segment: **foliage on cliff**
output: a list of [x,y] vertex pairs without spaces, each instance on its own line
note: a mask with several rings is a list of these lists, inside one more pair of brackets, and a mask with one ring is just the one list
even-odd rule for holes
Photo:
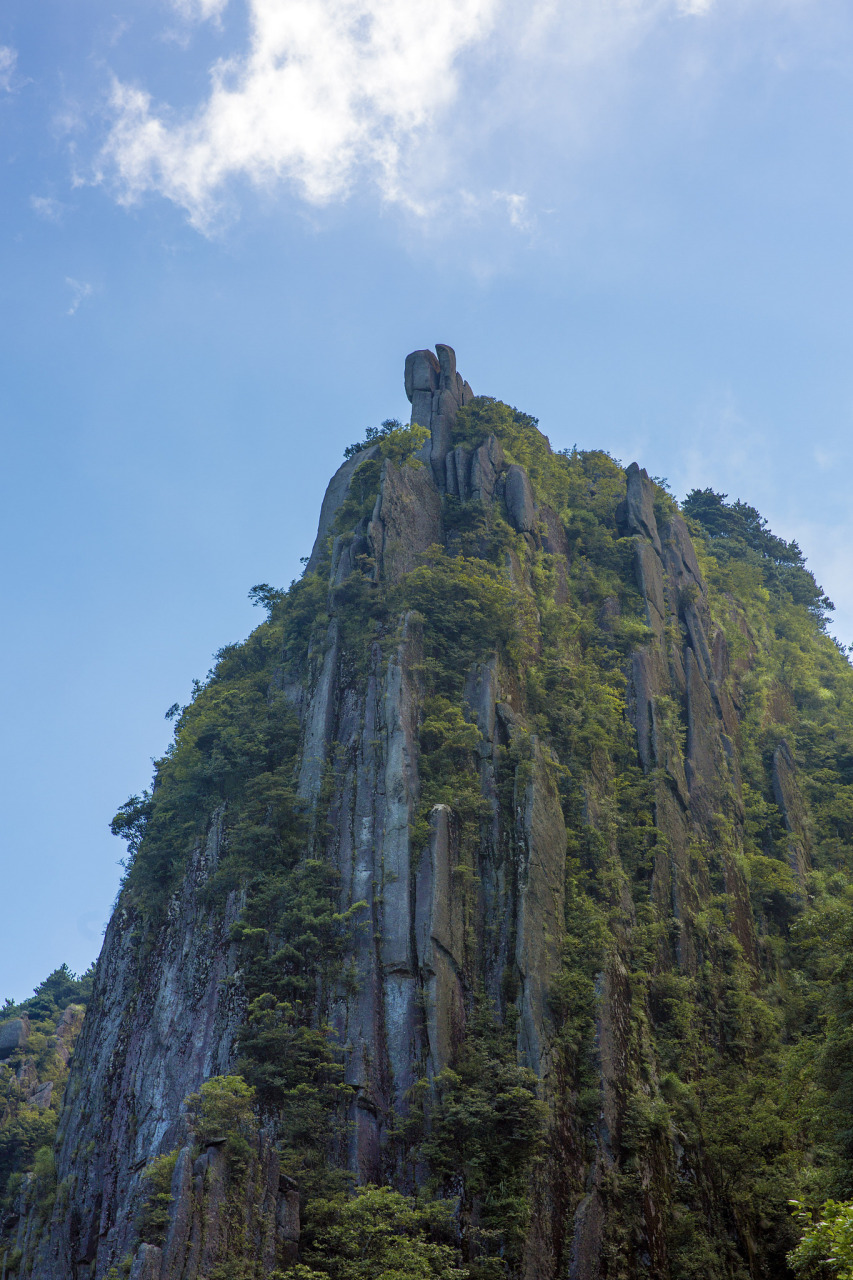
[[[92,989],[94,967],[78,979],[64,964],[36,987],[33,996],[18,1004],[8,999],[0,1011],[0,1043],[6,1033],[8,1045],[0,1062],[0,1214],[8,1226],[16,1222],[23,1197],[39,1201],[45,1212],[55,1191],[55,1179],[52,1175],[52,1151],[71,1054]],[[0,1250],[3,1246],[4,1231],[0,1228]]]
[[[246,1004],[228,1098],[276,1138],[285,1175],[299,1185],[309,1226],[296,1276],[455,1275],[459,1244],[470,1276],[518,1276],[536,1212],[549,1218],[565,1259],[594,1187],[609,1222],[598,1265],[608,1280],[670,1275],[682,1280],[742,1280],[785,1276],[798,1234],[788,1204],[853,1196],[853,925],[853,670],[825,630],[829,602],[806,567],[799,547],[775,536],[753,507],[709,490],[692,492],[683,505],[703,576],[679,588],[656,637],[637,569],[638,533],[626,518],[626,472],[603,451],[552,451],[530,416],[483,396],[458,411],[452,444],[472,449],[495,436],[507,462],[526,468],[538,501],[539,528],[521,533],[507,505],[442,496],[442,537],[391,583],[379,573],[366,536],[384,470],[411,466],[425,433],[389,420],[349,454],[380,446],[357,466],[316,571],[282,592],[261,584],[251,594],[269,615],[243,644],[225,647],[186,707],[174,707],[175,741],[156,765],[151,790],[121,806],[112,827],[129,848],[122,902],[140,939],[153,936],[214,814],[224,822],[220,860],[204,891],[213,913],[237,890],[242,904],[233,930]],[[318,801],[307,805],[297,789],[302,714],[333,644],[340,646],[338,699],[354,707],[400,646],[404,617],[415,657],[418,793],[411,830],[414,867],[427,844],[433,806],[448,805],[462,937],[454,962],[464,1002],[449,1064],[434,1077],[418,1062],[406,1116],[384,1116],[387,1179],[428,1198],[420,1202],[383,1188],[348,1197],[344,1172],[355,1104],[365,1105],[344,1069],[349,1045],[333,1032],[334,1012],[360,992],[351,956],[367,925],[363,902],[346,902],[327,840],[336,786],[347,764],[331,744]],[[553,1034],[550,1094],[519,1061],[519,975],[510,963],[485,995],[485,949],[506,922],[483,924],[477,903],[484,876],[500,877],[520,894],[523,801],[537,767],[555,788],[566,834],[565,874],[545,1007]],[[681,661],[698,601],[727,654],[709,690],[729,717],[719,739],[732,766],[700,814],[687,796],[688,746],[696,736]],[[642,763],[632,713],[632,665],[659,644],[663,684],[653,698],[655,761]],[[490,663],[501,695],[494,796],[485,792],[482,736],[465,688]],[[149,1237],[161,1232],[168,1199],[166,1162],[151,1173]],[[681,521],[678,505],[661,485],[649,487],[661,532]],[[354,572],[330,584],[333,538],[352,544]],[[197,1133],[208,1132],[215,1091],[206,1086],[189,1108]],[[535,1200],[550,1177],[547,1214]],[[239,1121],[229,1150],[240,1164]],[[443,1239],[452,1208],[454,1242]]]

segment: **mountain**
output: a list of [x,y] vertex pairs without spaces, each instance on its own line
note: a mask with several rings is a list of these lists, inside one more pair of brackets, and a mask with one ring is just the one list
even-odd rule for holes
[[[27,1041],[24,1009],[7,1008],[1,1030],[4,1280],[245,1280],[249,1277],[438,1276],[673,1280],[784,1277],[797,1236],[788,1201],[853,1195],[853,989],[849,975],[853,889],[853,670],[825,627],[829,607],[796,546],[775,536],[751,506],[704,489],[681,505],[634,463],[625,470],[604,452],[554,451],[532,417],[468,387],[448,346],[409,355],[404,372],[413,426],[388,420],[350,448],[325,497],[305,574],[285,592],[260,584],[250,593],[268,616],[244,643],[224,647],[188,706],[171,708],[176,732],[147,792],[121,806],[112,828],[128,841],[127,871],[90,991]],[[82,1022],[60,1108],[48,1128],[29,1131],[38,1095],[10,1092],[74,1007]]]

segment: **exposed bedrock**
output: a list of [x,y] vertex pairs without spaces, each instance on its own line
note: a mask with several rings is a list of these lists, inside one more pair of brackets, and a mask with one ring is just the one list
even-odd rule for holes
[[57,1215],[39,1247],[35,1273],[43,1280],[99,1277],[135,1249],[135,1214],[141,1191],[140,1176],[149,1159],[178,1145],[186,1134],[182,1103],[209,1076],[226,1072],[233,1060],[235,1033],[243,1019],[243,1000],[230,928],[240,912],[239,894],[232,893],[221,915],[203,903],[202,888],[219,861],[223,819],[214,819],[205,844],[197,848],[181,887],[169,903],[166,920],[156,932],[146,929],[137,917],[120,905],[112,917],[99,961],[92,1002],[76,1046],[61,1119],[57,1152],[57,1179],[72,1179],[76,1195],[68,1212]]
[[805,878],[811,867],[811,838],[808,828],[807,812],[799,781],[797,767],[789,744],[784,738],[774,750],[772,766],[772,777],[774,796],[789,834],[788,845],[788,856],[789,864],[801,887],[805,888]]
[[[277,680],[298,713],[300,738],[293,782],[311,820],[307,856],[327,858],[339,874],[341,913],[357,908],[344,977],[318,995],[317,1022],[330,1023],[352,1097],[340,1158],[357,1180],[412,1190],[421,1178],[400,1134],[418,1080],[427,1095],[463,1045],[475,999],[484,991],[497,1015],[514,1026],[516,1063],[535,1072],[550,1127],[545,1151],[534,1172],[527,1246],[519,1277],[588,1280],[611,1275],[603,1259],[621,1209],[617,1193],[630,1088],[657,1089],[651,1068],[640,1080],[638,1025],[649,1024],[644,993],[631,985],[630,944],[639,914],[625,876],[599,888],[610,931],[598,980],[588,980],[590,1069],[581,1124],[567,1038],[556,1023],[579,836],[605,830],[615,779],[598,759],[574,789],[582,819],[565,802],[567,766],[547,740],[529,692],[527,669],[501,649],[455,673],[468,745],[476,819],[466,828],[449,804],[432,804],[420,752],[429,659],[421,615],[400,611],[382,633],[365,625],[354,642],[342,601],[348,587],[396,589],[435,543],[454,551],[452,516],[465,515],[481,525],[498,512],[512,588],[531,603],[534,563],[553,569],[555,607],[570,606],[572,515],[512,459],[495,435],[454,445],[453,422],[474,393],[458,373],[453,349],[442,345],[406,359],[405,384],[414,422],[429,427],[430,439],[413,463],[381,462],[379,444],[362,450],[338,469],[326,492],[307,573],[322,606],[299,672]],[[227,815],[219,811],[160,921],[144,923],[122,896],[106,935],[92,1000],[73,1059],[57,1147],[57,1175],[68,1194],[43,1231],[32,1214],[21,1229],[38,1280],[104,1280],[110,1267],[132,1257],[131,1280],[208,1280],[227,1255],[224,1208],[229,1183],[221,1144],[192,1147],[182,1104],[206,1078],[235,1070],[237,1036],[246,1014],[240,958],[230,933],[244,905],[239,890],[214,910],[203,894],[227,841]],[[730,905],[732,930],[748,957],[756,953],[752,919],[738,856],[743,819],[733,676],[725,636],[712,620],[707,589],[685,521],[634,463],[607,528],[642,596],[644,621],[629,619],[641,642],[619,652],[638,779],[647,774],[658,836],[653,872],[641,889],[663,923],[654,963],[661,970],[695,976],[702,956],[693,921],[722,877]],[[299,1190],[281,1174],[270,1130],[251,1151],[246,1184],[253,1206],[254,1256],[270,1273],[295,1257],[299,1235]],[[631,1165],[640,1189],[633,1231],[649,1277],[669,1280],[661,1196],[675,1175],[675,1155],[648,1148]],[[162,1245],[140,1244],[136,1224],[144,1170],[155,1156],[177,1149],[169,1222]],[[789,834],[791,866],[802,879],[810,863],[808,823],[792,753],[783,741],[774,756],[773,786]],[[594,605],[598,639],[612,647],[629,607],[612,595]],[[349,529],[339,513],[355,510],[353,478],[366,461],[374,484]],[[0,1059],[11,1054],[27,1035],[23,1019],[0,1030]],[[610,834],[599,856],[619,860]]]
[[[635,536],[634,566],[650,633],[649,642],[633,654],[629,683],[629,714],[636,729],[639,756],[645,770],[658,769],[656,822],[667,838],[655,869],[654,894],[661,908],[667,902],[680,925],[679,962],[690,970],[695,963],[695,943],[690,934],[689,917],[711,890],[706,870],[690,857],[690,846],[700,840],[709,856],[722,860],[726,883],[734,902],[733,928],[748,956],[755,953],[754,933],[745,882],[734,855],[741,838],[743,812],[736,747],[737,718],[726,683],[729,665],[726,640],[722,630],[712,624],[706,587],[686,525],[678,512],[666,512],[659,525],[654,509],[654,488],[645,471],[633,463],[627,472],[627,495],[619,513],[625,532]],[[734,835],[721,839],[717,814],[732,821]]]
[[405,365],[405,391],[412,405],[411,422],[430,428],[429,460],[437,486],[442,491],[445,486],[445,460],[450,449],[452,429],[457,411],[473,397],[472,389],[457,372],[455,351],[445,344],[436,344],[436,354],[428,350],[417,351],[407,357]]

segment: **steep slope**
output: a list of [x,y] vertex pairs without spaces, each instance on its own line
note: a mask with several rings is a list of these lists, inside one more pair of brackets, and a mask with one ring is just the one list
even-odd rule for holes
[[471,1277],[781,1277],[793,1241],[786,1201],[794,1194],[844,1190],[849,1181],[846,981],[853,773],[853,672],[820,625],[824,601],[795,549],[720,495],[692,495],[683,512],[635,463],[626,472],[604,453],[554,452],[531,417],[472,391],[457,373],[451,348],[410,355],[405,373],[414,426],[388,422],[356,448],[330,483],[307,572],[287,593],[254,588],[269,617],[243,645],[227,647],[176,721],[175,744],[157,765],[153,792],[127,802],[113,824],[128,840],[133,859],[106,940],[59,1120],[55,1199],[32,1193],[16,1228],[16,1274],[47,1280],[171,1280],[272,1274],[303,1255],[324,1273],[339,1274],[312,1244],[347,1177],[451,1202],[454,1246]]

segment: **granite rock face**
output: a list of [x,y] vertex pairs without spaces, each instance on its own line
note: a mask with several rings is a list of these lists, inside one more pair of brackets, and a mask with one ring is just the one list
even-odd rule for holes
[[805,805],[800,786],[796,764],[789,743],[784,740],[773,750],[772,777],[775,800],[781,812],[789,835],[788,848],[789,864],[801,887],[805,887],[805,878],[811,867],[811,842]]
[[25,1045],[29,1035],[29,1022],[27,1018],[13,1018],[0,1025],[0,1059],[7,1058],[16,1050]]
[[[605,1277],[607,1237],[617,1212],[612,1193],[625,1114],[626,1081],[636,1069],[629,1025],[633,996],[626,957],[635,908],[629,896],[616,903],[613,953],[596,981],[595,1045],[597,1108],[582,1151],[564,1091],[565,1052],[553,1015],[565,933],[568,843],[557,760],[528,710],[523,675],[495,654],[465,671],[464,716],[480,735],[476,755],[483,811],[477,848],[463,848],[454,812],[443,803],[432,808],[425,847],[413,843],[422,786],[419,737],[424,701],[422,620],[406,614],[393,647],[366,640],[363,678],[354,679],[337,599],[355,573],[392,587],[416,566],[427,547],[448,542],[447,501],[499,509],[532,551],[551,557],[558,606],[568,600],[569,544],[563,517],[538,498],[530,477],[491,435],[471,448],[453,445],[453,421],[474,393],[457,372],[454,351],[442,344],[407,357],[404,378],[413,421],[431,429],[419,465],[384,463],[374,509],[349,530],[336,523],[359,465],[380,457],[379,444],[346,461],[329,483],[307,572],[328,572],[328,624],[292,699],[302,726],[296,785],[303,804],[324,814],[313,837],[340,874],[340,909],[364,904],[352,945],[350,981],[328,994],[328,1012],[352,1094],[344,1160],[356,1179],[414,1190],[418,1175],[402,1159],[397,1135],[420,1073],[433,1082],[463,1044],[472,991],[483,988],[497,1008],[514,1003],[518,1062],[534,1071],[551,1120],[547,1150],[537,1168],[523,1269],[525,1280]],[[232,926],[241,914],[241,893],[233,890],[223,908],[210,908],[204,890],[220,859],[226,820],[218,813],[159,925],[152,929],[120,901],[105,937],[93,998],[74,1057],[58,1139],[57,1178],[70,1190],[45,1226],[31,1213],[19,1237],[38,1280],[100,1280],[129,1257],[131,1280],[207,1280],[227,1256],[225,1156],[214,1143],[199,1153],[190,1145],[183,1100],[207,1078],[233,1071],[246,1002]],[[637,760],[654,784],[654,820],[660,835],[650,895],[673,927],[679,971],[694,976],[701,961],[691,916],[711,895],[707,874],[691,861],[696,841],[714,845],[733,907],[732,929],[747,956],[757,945],[736,846],[743,817],[737,759],[737,728],[725,636],[712,624],[707,592],[687,528],[677,512],[656,513],[653,482],[632,463],[618,513],[623,534],[633,539],[633,565],[648,632],[627,661],[628,715],[635,731]],[[273,1144],[262,1134],[251,1154],[246,1186],[254,1255],[265,1274],[295,1258],[299,1239],[299,1190],[282,1176]],[[649,1276],[669,1278],[659,1195],[674,1171],[645,1150],[637,1159],[644,1206],[637,1229]],[[139,1242],[136,1227],[144,1171],[154,1157],[176,1149],[169,1220],[162,1246]],[[784,743],[774,764],[778,803],[790,831],[792,866],[804,875],[810,846],[792,758]],[[607,805],[608,778],[592,778],[585,801],[590,828]],[[0,1025],[0,1057],[16,1048],[27,1031],[22,1022]],[[525,590],[528,570],[508,553],[508,574]],[[603,631],[619,625],[618,604],[601,612]],[[720,836],[722,814],[734,838]]]
[[442,491],[445,487],[445,461],[450,450],[452,428],[458,409],[469,402],[473,396],[471,388],[457,372],[455,351],[447,345],[437,344],[435,354],[428,350],[415,351],[405,359],[405,389],[412,406],[411,422],[430,428],[431,439],[427,447],[429,460],[437,486]]

